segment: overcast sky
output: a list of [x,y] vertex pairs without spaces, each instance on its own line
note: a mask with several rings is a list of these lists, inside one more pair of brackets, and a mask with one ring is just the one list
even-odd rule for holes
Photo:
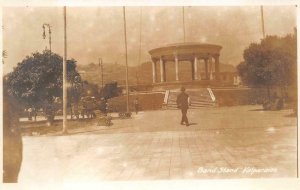
[[[220,62],[235,65],[239,64],[242,59],[243,50],[252,42],[258,42],[262,37],[260,6],[245,6],[241,7],[185,7],[185,20],[186,42],[197,42],[217,44],[223,46],[221,51]],[[78,64],[98,63],[99,56],[103,59],[105,63],[114,63],[125,64],[125,57],[123,21],[123,16],[122,7],[90,7],[78,8],[67,8],[67,18],[68,58],[73,58],[78,61]],[[8,56],[5,58],[4,73],[11,72],[13,68],[27,56],[36,51],[40,52],[49,47],[48,38],[42,39],[42,27],[43,23],[49,23],[52,27],[52,51],[63,55],[63,7],[15,7],[13,8],[3,8],[3,47],[7,52]],[[182,7],[126,7],[128,54],[129,65],[134,65],[138,64],[138,60],[140,40],[140,25],[141,27],[141,62],[150,61],[150,56],[148,52],[150,49],[172,43],[184,42],[183,41]],[[267,35],[278,35],[282,36],[289,33],[292,33],[296,24],[296,8],[293,6],[264,6],[265,30]]]

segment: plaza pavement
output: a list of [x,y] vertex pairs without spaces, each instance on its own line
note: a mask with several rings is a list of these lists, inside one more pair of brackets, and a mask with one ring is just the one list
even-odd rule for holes
[[180,110],[172,110],[146,111],[133,116],[132,119],[112,119],[113,125],[109,127],[97,126],[95,120],[88,123],[83,123],[89,132],[85,132],[80,129],[72,131],[66,136],[53,135],[41,136],[23,136],[24,147],[23,160],[18,182],[90,182],[106,180],[153,180],[194,179],[258,178],[285,177],[296,177],[297,173],[297,119],[291,115],[293,110],[269,111],[262,111],[260,106],[234,106],[236,107],[204,108],[189,111],[188,116],[192,125],[188,127],[179,124],[180,120]]

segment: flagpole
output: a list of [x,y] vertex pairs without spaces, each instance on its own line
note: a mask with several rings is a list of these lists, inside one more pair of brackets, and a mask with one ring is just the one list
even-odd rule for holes
[[142,36],[141,32],[142,34],[141,30],[142,26],[141,27],[142,23],[142,7],[140,7],[140,24],[139,22],[140,27],[139,42],[139,50],[138,63],[136,71],[136,85],[138,86],[139,81],[138,80],[138,69],[141,63],[141,40]]
[[68,132],[67,129],[67,67],[66,69],[67,61],[67,33],[66,29],[67,25],[66,14],[66,6],[64,6],[64,50],[63,67],[63,133],[67,133]]
[[261,18],[262,28],[263,38],[265,38],[265,32],[264,23],[264,19],[263,6],[259,7],[261,8]]
[[126,26],[126,19],[125,10],[125,6],[123,6],[123,12],[124,26],[124,30],[125,46],[125,57],[126,61],[125,59],[126,63],[126,87],[127,103],[127,114],[129,111],[129,95],[128,80],[128,65],[127,50],[127,41]]
[[184,40],[184,44],[185,42],[185,37],[186,39],[185,30],[185,19],[184,10],[184,6],[182,7],[182,11],[183,25],[183,30]]

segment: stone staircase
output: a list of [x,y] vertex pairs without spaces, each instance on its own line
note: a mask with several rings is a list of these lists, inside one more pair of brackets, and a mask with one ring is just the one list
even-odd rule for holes
[[[195,109],[202,107],[213,107],[217,106],[217,102],[215,97],[211,89],[209,88],[199,88],[201,89],[190,90],[186,90],[186,92],[189,96],[190,98],[191,104],[188,108]],[[164,103],[164,108],[169,109],[173,109],[177,108],[176,100],[178,95],[180,92],[181,91],[176,91],[168,90],[165,92]]]

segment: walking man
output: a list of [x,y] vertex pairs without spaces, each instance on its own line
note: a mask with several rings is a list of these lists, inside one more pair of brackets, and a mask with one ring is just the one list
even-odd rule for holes
[[187,111],[190,104],[190,100],[188,94],[185,93],[185,88],[183,87],[181,87],[181,92],[177,97],[177,106],[180,110],[181,108],[182,116],[181,123],[183,126],[184,122],[186,126],[189,126],[189,124],[187,116]]

